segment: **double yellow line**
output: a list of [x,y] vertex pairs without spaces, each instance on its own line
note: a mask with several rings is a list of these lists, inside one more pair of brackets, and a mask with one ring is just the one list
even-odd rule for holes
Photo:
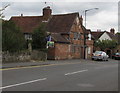
[[77,64],[82,62],[76,62],[74,63],[66,63],[54,64],[42,65],[30,66],[17,67],[9,68],[0,69],[0,71],[11,70],[21,69],[32,68],[42,67],[53,66],[62,65],[73,64]]

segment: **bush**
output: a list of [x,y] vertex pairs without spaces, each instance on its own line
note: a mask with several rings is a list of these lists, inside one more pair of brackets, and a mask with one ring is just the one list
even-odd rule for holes
[[25,45],[25,39],[23,33],[21,33],[19,28],[13,23],[15,22],[9,21],[3,21],[2,26],[2,50],[5,51],[14,52],[19,51],[23,49],[24,49]]
[[44,23],[40,24],[41,25],[37,28],[36,28],[33,34],[32,39],[33,40],[32,43],[32,47],[33,49],[42,50],[46,49],[46,31],[45,27],[46,25],[47,24]]
[[99,40],[97,41],[95,41],[94,46],[97,47],[98,47],[102,50],[106,49],[107,48],[113,49],[117,47],[118,43],[117,45],[117,41],[113,40],[101,40],[103,41]]

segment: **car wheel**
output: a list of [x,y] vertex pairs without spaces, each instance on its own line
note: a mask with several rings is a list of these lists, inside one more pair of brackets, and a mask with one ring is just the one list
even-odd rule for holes
[[108,58],[105,60],[108,61]]

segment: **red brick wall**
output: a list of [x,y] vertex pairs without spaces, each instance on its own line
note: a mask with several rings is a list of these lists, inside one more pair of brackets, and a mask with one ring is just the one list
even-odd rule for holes
[[78,46],[70,44],[69,44],[55,43],[55,58],[56,60],[63,59],[67,59],[80,58],[81,56],[80,57],[81,51],[81,46]]
[[63,59],[68,59],[70,55],[69,46],[69,44],[55,43],[55,58],[56,60]]
[[[68,37],[69,35],[70,39],[70,44],[56,43],[55,44],[55,48],[49,50],[49,54],[50,58],[57,59],[55,60],[63,59],[67,59],[78,58],[76,59],[80,58],[84,58],[84,36],[82,28],[80,23],[77,23],[76,20],[75,20],[70,30],[70,34],[68,35],[64,35],[64,37]],[[90,48],[91,46],[91,54],[87,55],[90,57],[92,55],[93,47],[93,41],[87,41],[87,44]],[[81,38],[77,40],[74,40],[74,32],[76,32],[80,33],[81,37],[80,35]]]
[[[71,46],[73,46],[72,48],[74,48],[72,50],[74,50],[75,49],[76,50],[71,52],[72,58],[83,58],[83,56],[84,54],[83,54],[84,52],[83,51],[84,49],[83,46],[84,46],[84,35],[83,35],[83,31],[80,23],[77,23],[77,21],[75,20],[70,31],[71,33],[70,32]],[[74,40],[74,34],[72,33],[77,32],[80,33],[80,39],[77,40]],[[74,47],[74,46],[76,46]]]

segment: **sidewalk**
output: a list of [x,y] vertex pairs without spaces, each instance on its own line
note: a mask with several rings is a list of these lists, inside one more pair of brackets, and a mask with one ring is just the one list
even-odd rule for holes
[[[56,64],[66,63],[70,63],[79,62],[88,62],[88,60],[80,59],[70,59],[66,60],[52,60],[40,61],[26,62],[18,62],[10,63],[6,63],[2,64],[2,68],[5,69],[3,68],[8,68],[21,67],[33,66],[42,65]],[[90,61],[90,60],[89,59],[89,61]]]

